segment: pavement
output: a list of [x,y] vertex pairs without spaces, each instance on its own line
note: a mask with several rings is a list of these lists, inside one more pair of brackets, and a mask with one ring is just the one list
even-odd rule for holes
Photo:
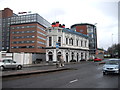
[[42,62],[44,63],[34,64],[27,64],[22,66],[25,68],[32,67],[45,66],[52,66],[56,64],[54,63],[48,63]]
[[[23,68],[28,68],[26,70],[22,69],[22,70],[13,71],[11,72],[12,71],[4,72],[3,70],[2,74],[2,78],[10,77],[21,76],[35,74],[46,73],[60,71],[65,70],[69,70],[73,69],[66,65],[68,65],[78,63],[82,63],[80,62],[72,62],[70,63],[65,63],[65,65],[66,66],[57,68],[55,63],[45,63],[35,64],[23,65]],[[31,69],[32,67],[35,68],[36,66],[36,69]],[[37,69],[37,67],[42,67],[39,69]]]
[[[31,65],[23,65],[23,68],[32,68],[32,67],[47,67],[39,70],[36,69],[36,70],[28,70],[26,71],[26,70],[22,70],[21,71],[19,70],[20,71],[8,72],[8,73],[2,73],[2,78],[5,78],[5,77],[15,77],[15,76],[23,76],[23,75],[40,74],[40,73],[49,73],[49,72],[56,72],[56,71],[69,70],[70,68],[67,67],[59,67],[59,68],[57,68],[55,67],[55,63],[42,63],[42,64],[31,64]],[[52,68],[49,67],[50,65]],[[48,67],[48,68],[47,68]]]
[[[29,64],[23,65],[24,68],[31,67],[37,67],[40,66],[38,67],[43,66],[55,66],[57,64],[55,63],[48,63],[42,62],[44,63],[36,64]],[[65,65],[78,63],[80,62],[71,62],[69,63],[65,63]]]

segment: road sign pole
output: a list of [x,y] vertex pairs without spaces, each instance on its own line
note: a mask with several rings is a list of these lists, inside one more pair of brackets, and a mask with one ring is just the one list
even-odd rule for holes
[[59,49],[59,45],[56,41],[56,65],[58,65],[57,67],[59,67],[59,65],[57,58],[57,52]]

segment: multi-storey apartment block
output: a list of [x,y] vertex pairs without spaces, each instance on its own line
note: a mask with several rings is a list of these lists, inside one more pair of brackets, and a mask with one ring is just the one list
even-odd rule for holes
[[5,51],[9,51],[9,46],[10,42],[9,38],[10,40],[10,24],[11,20],[10,22],[11,17],[15,15],[11,9],[7,8],[5,8],[5,9],[0,11],[0,51],[5,50]]
[[86,23],[83,23],[79,24],[75,24],[71,26],[71,29],[77,32],[83,33],[84,34],[88,36],[89,36],[89,43],[90,55],[95,55],[97,48],[97,30],[95,25]]
[[44,48],[46,45],[46,34],[45,29],[48,27],[50,27],[50,23],[38,14],[37,13],[33,14],[29,14],[21,15],[14,14],[12,10],[8,8],[4,8],[6,9],[0,11],[0,33],[1,31],[0,40],[0,51],[3,50],[10,52],[23,52],[40,53],[45,53],[45,49]]
[[10,51],[13,52],[24,52],[39,53],[45,53],[45,49],[44,49],[46,46],[46,34],[45,30],[47,26],[48,27],[50,26],[49,22],[48,22],[39,15],[37,14],[29,14],[27,15],[23,15],[12,17],[11,18],[11,25],[10,40]]

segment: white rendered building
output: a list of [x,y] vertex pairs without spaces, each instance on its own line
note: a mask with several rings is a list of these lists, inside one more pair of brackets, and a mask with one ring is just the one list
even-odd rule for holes
[[72,30],[70,29],[63,28],[59,27],[51,27],[47,28],[47,38],[46,53],[46,61],[51,61],[55,62],[59,59],[56,57],[62,55],[64,59],[65,62],[70,62],[71,60],[75,60],[79,62],[81,60],[88,60],[89,56],[89,41],[88,36]]

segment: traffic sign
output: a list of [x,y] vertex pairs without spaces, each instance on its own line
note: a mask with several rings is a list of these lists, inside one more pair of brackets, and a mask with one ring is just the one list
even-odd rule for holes
[[56,48],[59,48],[59,43],[56,43]]

